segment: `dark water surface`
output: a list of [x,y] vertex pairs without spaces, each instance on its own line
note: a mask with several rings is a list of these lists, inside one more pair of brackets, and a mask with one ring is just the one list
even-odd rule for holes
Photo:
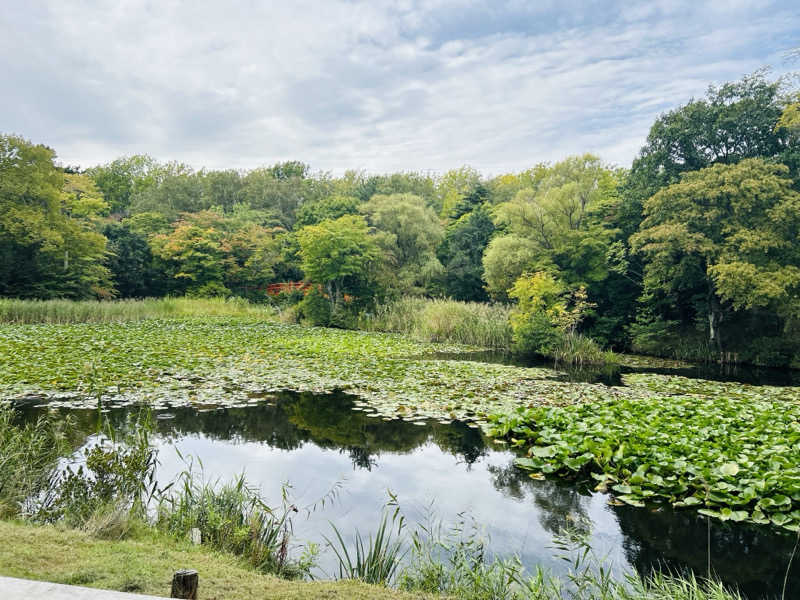
[[675,366],[615,366],[593,369],[588,367],[568,369],[555,365],[552,360],[539,358],[525,358],[507,352],[491,351],[480,351],[465,353],[434,353],[420,359],[429,359],[485,362],[525,367],[560,368],[559,375],[561,379],[568,381],[594,383],[603,383],[607,385],[622,385],[621,375],[627,373],[651,373],[725,382],[736,382],[745,384],[796,387],[800,386],[800,370],[796,369],[733,364],[703,363],[685,363],[674,361],[652,359],[654,365],[662,362],[666,365],[674,364]]
[[[658,568],[707,575],[709,563],[714,574],[753,598],[779,597],[796,536],[767,527],[711,521],[692,512],[667,509],[609,506],[606,495],[594,493],[583,486],[556,481],[536,481],[513,467],[514,454],[488,442],[478,430],[459,423],[419,425],[400,420],[386,421],[352,410],[352,399],[344,394],[325,395],[281,393],[248,407],[200,411],[190,407],[155,413],[160,463],[159,478],[166,483],[187,467],[176,452],[201,459],[206,478],[227,480],[242,472],[261,489],[269,504],[279,506],[281,484],[291,482],[293,500],[298,507],[308,507],[324,497],[336,482],[342,482],[337,500],[307,514],[302,510],[293,521],[297,540],[322,542],[322,535],[331,535],[330,520],[343,532],[374,530],[391,489],[410,521],[423,520],[431,507],[445,523],[454,523],[462,512],[470,515],[490,540],[490,550],[496,554],[519,554],[526,566],[541,565],[559,574],[567,564],[554,556],[553,539],[566,525],[586,533],[597,556],[613,564],[618,574],[634,568],[642,574]],[[97,429],[97,411],[70,410],[88,441]],[[792,567],[786,598],[800,598],[800,558]],[[103,416],[118,426],[124,423],[130,409],[114,409]],[[320,565],[326,574],[334,575],[331,552],[322,555]],[[28,407],[26,413],[30,417],[45,409]]]

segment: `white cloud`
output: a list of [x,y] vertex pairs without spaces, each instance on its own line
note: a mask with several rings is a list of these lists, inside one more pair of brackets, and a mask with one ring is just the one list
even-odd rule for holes
[[89,165],[138,151],[209,167],[248,167],[296,158],[328,171],[359,167],[374,171],[433,169],[441,171],[467,163],[483,171],[497,173],[589,150],[621,165],[630,163],[657,114],[703,93],[709,83],[735,79],[769,62],[786,70],[781,53],[795,44],[800,18],[789,2],[724,4],[663,1],[642,3],[411,2],[327,1],[272,4],[247,1],[224,3],[133,0],[110,4],[87,2],[47,2],[5,10],[0,17],[0,49],[7,58],[0,66],[0,131],[14,132],[56,148],[63,163]]

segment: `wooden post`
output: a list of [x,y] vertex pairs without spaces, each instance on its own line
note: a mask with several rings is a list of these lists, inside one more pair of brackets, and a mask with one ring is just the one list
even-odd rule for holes
[[183,569],[174,573],[171,592],[171,598],[190,600],[197,600],[198,578],[198,571]]

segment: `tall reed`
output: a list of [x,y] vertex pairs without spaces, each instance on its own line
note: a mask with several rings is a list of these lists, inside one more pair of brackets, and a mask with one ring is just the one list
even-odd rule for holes
[[292,527],[291,516],[297,509],[287,501],[286,487],[283,492],[283,503],[280,509],[272,509],[263,502],[259,490],[250,486],[242,474],[231,482],[223,484],[207,482],[200,473],[189,469],[183,472],[169,494],[163,494],[158,503],[156,525],[159,529],[177,537],[186,538],[192,529],[199,529],[203,544],[243,557],[255,568],[266,573],[273,573],[290,579],[305,576],[312,565],[301,562],[289,559],[289,546]]
[[15,413],[11,407],[0,402],[0,517],[14,516],[26,510],[26,501],[50,487],[54,470],[59,458],[70,449],[65,432],[68,428],[68,424],[43,417],[32,423],[21,425],[15,424]]
[[395,512],[390,519],[387,511],[384,511],[379,525],[374,535],[370,534],[366,540],[357,529],[354,536],[352,553],[338,528],[331,524],[336,539],[324,538],[336,556],[339,564],[339,579],[356,579],[373,584],[387,585],[393,581],[398,568],[405,556],[403,533],[404,523],[402,516]]
[[272,318],[276,311],[271,306],[254,304],[240,298],[168,298],[159,298],[100,301],[44,300],[0,299],[0,323],[24,324],[37,323],[59,324],[66,323],[100,323],[133,321],[151,318],[160,318],[202,316],[228,316],[266,318]]
[[510,307],[505,305],[473,302],[463,302],[447,299],[430,299],[415,297],[405,297],[380,305],[371,313],[363,315],[360,321],[360,328],[370,331],[396,332],[408,335],[420,341],[431,342],[446,342],[490,348],[509,348],[511,344],[511,329],[509,322]]

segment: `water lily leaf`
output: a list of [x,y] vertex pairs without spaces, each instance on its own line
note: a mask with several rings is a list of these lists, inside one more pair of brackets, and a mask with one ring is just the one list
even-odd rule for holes
[[724,474],[730,476],[734,476],[738,474],[740,469],[738,464],[734,462],[729,462],[724,464],[720,467],[720,471]]

